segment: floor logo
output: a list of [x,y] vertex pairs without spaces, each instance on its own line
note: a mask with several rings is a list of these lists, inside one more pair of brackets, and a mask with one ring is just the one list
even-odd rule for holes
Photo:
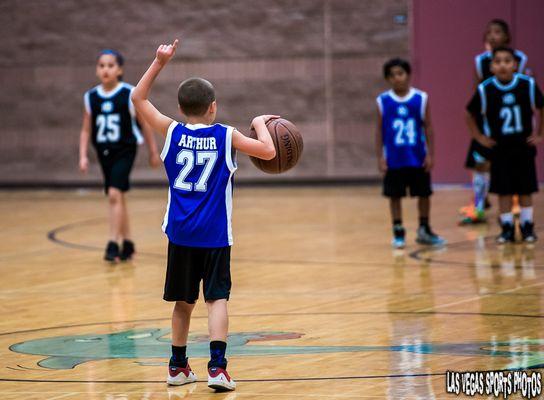
[[[302,338],[303,334],[288,332],[242,332],[228,335],[228,355],[233,356],[257,356],[310,354],[325,353],[381,351],[406,352],[422,354],[442,354],[466,356],[485,356],[510,358],[509,368],[527,368],[544,365],[544,340],[531,339],[503,342],[484,342],[444,344],[423,343],[411,345],[383,346],[312,346],[298,345],[288,346],[273,344],[258,344],[262,342],[282,341]],[[170,333],[170,329],[138,329],[108,334],[92,335],[64,336],[39,339],[18,343],[11,346],[10,350],[23,354],[40,355],[47,357],[37,363],[42,367],[53,369],[70,369],[87,361],[114,359],[135,359],[170,358],[170,340],[164,337]],[[209,354],[208,336],[202,335],[191,335],[188,344],[188,354],[193,358],[207,358]]]

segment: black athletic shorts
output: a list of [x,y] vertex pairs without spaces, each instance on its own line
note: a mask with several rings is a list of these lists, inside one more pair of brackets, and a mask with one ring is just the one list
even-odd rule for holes
[[536,148],[531,146],[511,146],[497,147],[494,150],[491,160],[491,169],[490,192],[501,195],[526,195],[538,192],[538,182],[535,162],[536,152]]
[[474,169],[477,164],[482,164],[486,162],[490,161],[491,156],[492,152],[492,149],[486,147],[481,144],[477,141],[473,139],[470,144],[469,150],[466,159],[465,163],[465,167],[469,169]]
[[136,155],[137,149],[136,145],[119,148],[104,148],[106,149],[97,148],[97,154],[102,170],[104,178],[104,188],[106,195],[110,186],[118,189],[123,192],[129,191],[130,187],[129,177]]
[[409,188],[411,197],[429,197],[432,193],[430,173],[426,172],[424,168],[410,167],[394,169],[388,169],[383,180],[383,195],[387,197],[405,197],[407,193],[406,189]]
[[231,286],[230,263],[231,246],[216,248],[204,248],[180,246],[169,241],[168,250],[167,269],[164,293],[163,299],[167,301],[184,301],[188,303],[195,303],[199,296],[200,281],[203,281],[204,300],[229,299]]

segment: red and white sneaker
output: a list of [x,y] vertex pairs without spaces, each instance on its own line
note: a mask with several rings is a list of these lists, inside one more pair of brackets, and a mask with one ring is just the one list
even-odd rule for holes
[[236,384],[225,369],[217,367],[212,367],[208,369],[208,387],[220,391],[232,391],[236,389]]
[[173,385],[178,386],[198,381],[197,380],[197,376],[194,374],[189,365],[185,368],[170,366],[168,368],[168,372],[167,382],[169,385]]

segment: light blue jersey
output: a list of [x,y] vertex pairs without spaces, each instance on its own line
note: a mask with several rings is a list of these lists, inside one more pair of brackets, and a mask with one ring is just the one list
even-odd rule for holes
[[192,247],[206,247],[213,248],[229,246],[233,243],[231,224],[232,202],[232,178],[236,169],[235,154],[232,148],[232,136],[234,128],[223,125],[185,124],[174,121],[168,129],[166,140],[161,155],[169,182],[168,204],[162,227],[171,242],[177,245]]
[[408,167],[422,167],[427,153],[426,142],[423,125],[425,118],[427,102],[427,94],[419,90],[411,88],[409,92],[402,98],[398,96],[391,90],[383,93],[377,98],[377,102],[382,118],[382,134],[384,153],[388,168],[393,169]]

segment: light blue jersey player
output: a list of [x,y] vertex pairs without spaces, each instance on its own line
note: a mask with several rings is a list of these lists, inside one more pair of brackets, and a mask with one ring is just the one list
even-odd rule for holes
[[168,204],[162,228],[171,242],[181,246],[202,247],[224,247],[233,245],[231,224],[232,202],[232,178],[236,169],[235,158],[232,146],[232,136],[234,128],[220,124],[209,125],[199,124],[185,124],[174,121],[168,129],[164,148],[161,154],[169,181]]
[[383,195],[389,198],[393,231],[392,245],[396,248],[405,248],[405,230],[402,223],[402,210],[401,199],[406,196],[408,188],[411,197],[418,197],[419,225],[417,232],[416,242],[420,244],[433,245],[443,245],[446,241],[431,230],[429,221],[430,213],[430,197],[432,193],[430,171],[433,164],[433,138],[427,94],[410,86],[411,65],[405,60],[396,58],[385,63],[383,69],[384,77],[392,89],[377,96],[376,137],[376,153],[379,171],[384,174],[383,187]]
[[236,169],[235,149],[261,159],[271,160],[276,154],[274,144],[266,126],[267,119],[279,117],[268,115],[254,118],[252,124],[258,139],[248,138],[232,127],[214,123],[217,107],[214,88],[210,82],[200,78],[191,78],[182,82],[178,90],[179,108],[186,118],[186,123],[177,122],[159,112],[147,98],[154,81],[175,52],[178,40],[172,44],[158,46],[155,59],[134,90],[132,96],[135,108],[156,131],[166,136],[164,148],[161,154],[169,181],[168,205],[162,228],[169,238],[164,300],[176,302],[172,316],[172,352],[166,382],[171,385],[181,385],[197,381],[196,376],[190,368],[186,354],[191,313],[199,296],[200,281],[203,282],[203,292],[209,314],[208,323],[210,342],[210,360],[208,364],[208,387],[218,390],[235,390],[236,384],[227,371],[226,355],[228,326],[227,301],[230,295],[231,284],[230,267],[230,251],[233,240],[231,226],[232,196],[232,179]]
[[382,133],[384,154],[388,169],[395,169],[407,167],[419,168],[423,166],[427,152],[427,147],[423,124],[424,123],[428,96],[425,92],[411,87],[405,96],[399,97],[392,89],[383,93],[376,100],[382,117]]

